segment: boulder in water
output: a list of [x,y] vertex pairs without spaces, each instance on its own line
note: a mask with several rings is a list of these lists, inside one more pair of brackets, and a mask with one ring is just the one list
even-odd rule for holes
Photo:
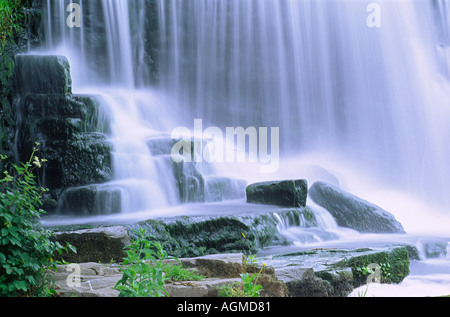
[[121,211],[121,192],[119,188],[113,186],[103,185],[91,185],[87,186],[77,187],[66,189],[61,196],[56,211],[60,214],[69,214],[77,216],[81,216],[104,215],[120,213]]
[[255,203],[293,207],[305,207],[308,193],[307,180],[286,180],[284,181],[273,181],[250,184],[246,189],[247,199],[247,203]]
[[323,182],[315,182],[309,190],[309,196],[315,203],[329,211],[336,221],[339,226],[353,229],[363,233],[405,233],[403,226],[397,221],[393,215],[379,207],[347,192],[336,186]]

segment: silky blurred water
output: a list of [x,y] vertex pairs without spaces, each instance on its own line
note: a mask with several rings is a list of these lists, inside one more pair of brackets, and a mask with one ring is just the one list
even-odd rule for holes
[[[192,128],[195,119],[201,119],[205,127],[276,127],[280,129],[280,165],[275,174],[261,174],[258,164],[225,162],[215,166],[218,175],[243,179],[249,182],[278,179],[307,178],[310,185],[316,180],[328,181],[389,211],[402,223],[409,237],[419,235],[438,237],[450,237],[450,163],[450,32],[449,1],[390,0],[379,2],[379,27],[369,27],[367,20],[374,1],[246,0],[154,0],[152,12],[145,5],[146,1],[108,0],[94,1],[78,0],[82,11],[81,28],[69,28],[66,23],[68,0],[48,1],[43,21],[47,42],[44,52],[66,55],[70,61],[74,92],[100,95],[105,102],[104,109],[110,116],[112,127],[111,140],[114,145],[114,185],[123,188],[122,214],[86,220],[96,222],[207,212],[244,212],[248,206],[242,201],[234,209],[225,203],[214,204],[205,209],[202,205],[180,206],[167,164],[154,157],[147,145],[148,138],[165,134],[180,126]],[[381,294],[426,295],[448,293],[448,272],[439,271],[448,267],[448,258],[434,260],[426,259],[413,265],[413,273],[399,286],[372,286],[366,296]],[[384,235],[365,236],[334,226],[327,212],[318,211],[322,223],[317,231],[298,228],[284,228],[284,234],[294,240],[297,247],[316,244],[385,242],[393,237]],[[149,57],[158,67],[157,81],[150,81]],[[151,18],[156,29],[147,29]],[[149,41],[157,49],[148,52]]]

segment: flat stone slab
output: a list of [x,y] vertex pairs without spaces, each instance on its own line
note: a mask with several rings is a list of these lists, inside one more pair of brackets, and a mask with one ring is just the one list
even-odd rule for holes
[[51,271],[50,274],[55,278],[55,289],[58,296],[63,297],[118,297],[119,292],[113,289],[115,285],[122,277],[122,273],[118,266],[107,266],[103,264],[89,262],[91,263],[84,263],[64,265],[59,265],[56,272]]
[[231,254],[222,254],[208,255],[200,257],[179,259],[184,267],[191,268],[196,268],[198,273],[204,276],[218,278],[235,278],[240,277],[240,274],[244,273],[245,269],[244,265],[245,259],[244,255],[241,253],[235,253]]
[[188,298],[211,297],[218,297],[218,289],[219,287],[239,282],[242,279],[238,278],[228,278],[224,279],[218,278],[208,278],[200,281],[193,281],[173,282],[166,284],[164,288],[168,292],[170,297],[176,297],[180,298],[184,297]]

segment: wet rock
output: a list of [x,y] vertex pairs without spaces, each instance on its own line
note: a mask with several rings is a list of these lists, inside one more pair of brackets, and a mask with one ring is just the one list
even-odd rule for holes
[[[410,259],[415,258],[417,250],[408,245],[403,246],[394,245],[374,248],[350,249],[312,249],[297,252],[258,257],[258,263],[247,264],[243,253],[226,253],[195,257],[179,258],[181,265],[206,277],[204,281],[171,282],[165,286],[172,297],[213,297],[218,295],[218,286],[240,282],[240,273],[260,274],[258,281],[263,287],[262,296],[279,297],[346,297],[357,287],[366,283],[371,273],[367,269],[368,265],[378,264],[382,283],[400,283],[409,273]],[[67,271],[67,265],[57,272],[62,274],[57,285],[62,296],[77,294],[81,296],[115,296],[119,294],[109,291],[122,276],[114,265],[103,265],[99,267],[98,262],[109,263],[111,258],[117,259],[117,262],[121,263],[119,255],[124,246],[129,244],[129,239],[124,226],[62,233],[56,236],[61,243],[68,241],[78,248],[80,258],[63,258],[73,263],[86,259],[93,263],[94,267],[87,265],[82,271],[82,284],[75,289],[71,286],[67,289],[67,278],[71,271]],[[174,260],[166,260],[167,262],[178,263]],[[112,257],[113,252],[118,255]]]
[[409,275],[410,255],[407,248],[403,247],[394,247],[387,250],[381,250],[377,252],[368,251],[361,255],[352,257],[346,261],[339,263],[343,266],[350,267],[353,275],[353,285],[357,287],[367,283],[370,273],[365,270],[370,264],[375,264],[380,275],[381,280],[378,282],[385,283],[400,283],[403,279]]
[[61,196],[56,210],[58,214],[69,214],[77,216],[82,216],[105,215],[120,213],[121,211],[121,192],[120,188],[117,188],[112,185],[92,185],[67,189]]
[[315,182],[309,190],[309,197],[318,205],[329,211],[336,221],[339,226],[353,229],[363,233],[405,233],[403,226],[395,218],[392,214],[373,204],[351,194],[346,192],[338,187],[324,182]]
[[[234,216],[198,216],[162,218],[141,221],[133,224],[125,224],[133,238],[133,230],[144,229],[150,234],[154,236],[156,240],[165,241],[167,250],[177,257],[187,257],[198,256],[206,254],[242,252],[248,254],[256,253],[260,248],[272,245],[276,242],[283,241],[279,234],[278,228],[280,221],[297,226],[303,221],[305,226],[316,226],[314,216],[306,208],[280,209],[276,211],[260,212],[249,212]],[[230,210],[234,215],[236,211]]]
[[257,183],[249,185],[246,189],[247,201],[249,203],[254,203],[285,206],[296,207],[305,207],[308,193],[307,180],[287,180],[285,181],[274,181]]
[[[313,297],[347,297],[355,288],[367,283],[366,281],[382,283],[400,283],[409,273],[410,260],[415,258],[415,252],[414,247],[407,245],[388,245],[376,248],[340,249],[312,249],[289,253],[290,252],[273,255],[267,257],[261,256],[258,260],[265,262],[275,270],[277,278],[285,283],[289,291],[288,296]],[[380,280],[376,282],[372,277],[374,272],[369,267],[378,267]]]
[[38,178],[39,185],[49,189],[46,199],[44,203],[48,213],[53,213],[62,194],[68,188],[105,183],[112,180],[112,146],[108,141],[106,136],[109,131],[107,116],[103,113],[99,96],[72,95],[71,88],[70,66],[66,58],[61,56],[17,55],[16,75],[20,96],[18,104],[17,134],[16,143],[20,161],[28,161],[35,143],[40,143],[38,157],[48,160],[39,171]]
[[324,284],[327,288],[328,297],[346,297],[354,290],[353,281],[353,276],[352,272],[350,268],[344,268],[342,269],[333,270],[333,269],[315,272],[315,276],[323,280]]
[[19,90],[23,95],[30,94],[57,94],[64,95],[71,94],[72,90],[72,82],[70,74],[70,65],[66,57],[62,56],[46,55],[16,55],[16,70],[19,80]]
[[60,256],[66,261],[72,263],[95,262],[99,262],[108,263],[112,261],[121,262],[126,255],[124,249],[127,246],[131,244],[131,241],[127,231],[124,227],[118,226],[113,227],[107,227],[94,229],[90,229],[68,232],[59,232],[55,233],[56,240],[63,245],[69,243],[75,247],[77,251],[76,253],[70,252],[65,252]]

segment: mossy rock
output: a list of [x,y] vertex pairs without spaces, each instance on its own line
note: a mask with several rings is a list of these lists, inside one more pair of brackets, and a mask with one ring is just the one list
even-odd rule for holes
[[[277,228],[278,222],[273,212],[262,212],[239,216],[196,216],[186,217],[182,216],[171,218],[163,218],[147,220],[132,224],[124,224],[133,239],[134,231],[143,228],[154,239],[165,243],[166,249],[171,255],[179,257],[186,257],[220,253],[233,253],[237,252],[247,254],[254,254],[258,252],[260,248],[272,245],[279,240],[279,233]],[[295,221],[300,218],[304,209],[283,210],[276,213],[287,221]]]
[[354,286],[357,287],[366,284],[368,278],[371,273],[366,271],[366,268],[371,264],[377,264],[381,269],[381,283],[400,283],[403,279],[409,275],[410,271],[409,272],[410,259],[408,250],[404,247],[397,247],[389,251],[373,252],[351,258],[351,259],[344,264],[351,268],[354,279]]
[[318,205],[329,211],[339,226],[352,229],[362,233],[405,233],[402,224],[395,219],[394,215],[376,205],[362,199],[349,193],[334,185],[319,181],[314,183],[309,190],[309,197]]
[[247,203],[253,203],[284,206],[291,207],[305,207],[308,193],[308,186],[306,180],[287,180],[283,181],[273,181],[250,184],[246,187]]

